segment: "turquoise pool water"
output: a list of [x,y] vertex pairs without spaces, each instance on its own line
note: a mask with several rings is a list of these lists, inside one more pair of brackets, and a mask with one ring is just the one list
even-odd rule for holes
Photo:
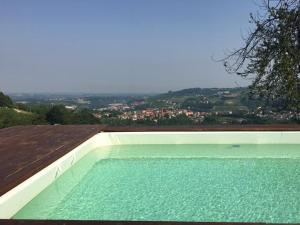
[[[300,223],[300,145],[131,145],[121,145],[97,149],[90,153],[76,164],[17,213],[13,218],[32,219],[65,219],[88,220],[150,220],[173,221],[271,222],[276,223]],[[110,153],[102,160],[100,154],[103,150]]]

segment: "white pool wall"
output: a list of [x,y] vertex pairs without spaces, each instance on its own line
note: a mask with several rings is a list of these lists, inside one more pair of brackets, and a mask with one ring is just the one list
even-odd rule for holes
[[225,131],[227,132],[121,132],[103,133],[95,135],[103,142],[104,139],[107,145],[115,145],[148,144],[300,144],[300,132],[296,131],[286,132],[255,132],[257,131],[241,132],[236,131],[232,132]]
[[[113,145],[133,145],[146,144],[300,144],[300,132],[258,132],[254,131],[248,132],[231,132],[225,131],[227,132],[123,132],[101,133],[97,134],[68,153],[45,168],[0,197],[0,219],[6,219],[10,218],[44,189],[54,181],[75,163],[91,151],[102,146]],[[110,152],[104,151],[100,154],[96,155],[100,158],[105,158]]]

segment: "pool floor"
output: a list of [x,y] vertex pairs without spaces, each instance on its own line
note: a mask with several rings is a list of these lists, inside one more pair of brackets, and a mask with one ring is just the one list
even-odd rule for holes
[[300,170],[299,145],[175,145],[155,145],[123,146],[108,147],[110,154],[104,159],[97,159],[98,153],[107,149],[101,148],[90,153],[76,164],[17,213],[13,218],[32,219],[61,219],[92,220],[141,220],[174,221],[243,222],[300,223]]

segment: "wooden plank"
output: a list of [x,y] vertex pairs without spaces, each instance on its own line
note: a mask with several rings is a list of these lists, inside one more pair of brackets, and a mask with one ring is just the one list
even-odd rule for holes
[[104,133],[105,132],[128,132],[163,131],[300,131],[300,124],[274,124],[270,125],[210,125],[188,126],[122,126],[124,127],[118,126],[107,126],[103,128]]
[[[66,220],[0,220],[0,225],[267,225],[272,223],[256,223],[234,222],[175,222],[169,221],[171,222],[164,221],[166,222],[160,221],[90,221],[86,221]],[[288,225],[292,225],[294,224],[290,224]]]

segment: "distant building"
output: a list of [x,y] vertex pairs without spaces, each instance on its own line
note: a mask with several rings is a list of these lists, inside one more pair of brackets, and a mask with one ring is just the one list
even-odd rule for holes
[[74,110],[78,107],[75,105],[66,105],[65,108],[70,110]]

